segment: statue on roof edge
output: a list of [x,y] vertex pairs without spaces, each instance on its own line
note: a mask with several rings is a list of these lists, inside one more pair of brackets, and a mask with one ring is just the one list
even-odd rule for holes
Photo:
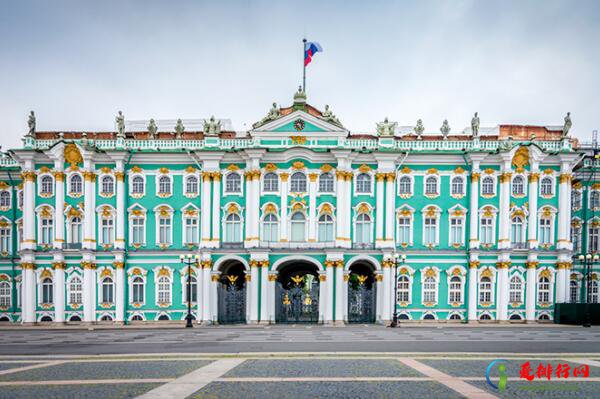
[[115,116],[115,121],[117,128],[117,138],[125,138],[125,119],[123,114],[122,111],[118,111],[118,113],[116,117]]
[[472,135],[473,138],[478,137],[479,135],[480,120],[478,116],[478,112],[475,112],[475,113],[471,121]]
[[414,128],[414,132],[415,132],[417,136],[417,140],[422,140],[422,135],[424,131],[424,126],[422,120],[423,119],[418,119],[415,127]]
[[267,115],[259,122],[254,124],[252,128],[256,128],[263,125],[268,122],[272,121],[276,119],[280,116],[280,108],[278,107],[276,102],[273,102],[272,107],[269,111]]
[[36,118],[34,112],[35,111],[30,111],[30,114],[28,118],[28,126],[29,130],[27,136],[32,137],[34,136],[36,129]]
[[214,114],[208,121],[204,120],[204,126],[203,130],[205,135],[214,136],[220,134],[221,130],[221,121],[216,119],[215,120]]
[[377,132],[379,136],[392,136],[394,135],[397,124],[397,122],[389,122],[388,117],[385,117],[384,121],[382,122],[377,123]]
[[448,139],[448,136],[451,129],[449,125],[449,123],[447,119],[446,118],[443,122],[442,127],[441,125],[440,130],[443,136],[443,139],[446,140]]
[[566,138],[572,126],[572,121],[570,116],[570,112],[567,112],[567,113],[564,119],[564,123],[562,131],[562,137],[565,138]]
[[156,138],[157,130],[157,126],[154,119],[151,118],[147,127],[150,139],[154,139]]
[[177,119],[175,129],[176,139],[181,139],[185,128],[183,124],[181,119]]
[[325,110],[321,113],[321,117],[325,120],[334,124],[341,126],[341,124],[339,120],[333,113],[330,109],[329,105],[325,105]]

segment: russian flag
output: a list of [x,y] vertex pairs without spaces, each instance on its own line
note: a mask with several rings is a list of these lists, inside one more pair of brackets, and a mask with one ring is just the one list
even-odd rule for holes
[[304,66],[306,66],[311,62],[312,58],[312,56],[318,52],[322,52],[323,50],[320,44],[316,42],[307,42],[305,43],[304,54]]

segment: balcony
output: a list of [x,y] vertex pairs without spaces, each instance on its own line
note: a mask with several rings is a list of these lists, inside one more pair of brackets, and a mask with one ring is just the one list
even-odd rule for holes
[[314,249],[331,248],[335,248],[335,241],[327,242],[289,242],[283,242],[263,241],[259,241],[259,248],[280,249]]
[[518,242],[514,243],[511,243],[511,249],[517,250],[526,249],[527,249],[527,243],[525,242]]
[[244,246],[243,242],[221,242],[221,248],[226,249],[240,249],[244,247]]

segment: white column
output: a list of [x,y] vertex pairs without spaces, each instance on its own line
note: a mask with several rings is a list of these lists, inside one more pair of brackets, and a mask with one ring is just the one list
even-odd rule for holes
[[343,322],[344,318],[344,280],[343,276],[344,268],[344,262],[339,260],[335,269],[336,277],[336,314],[335,321],[338,323]]
[[344,235],[345,239],[343,242],[343,247],[350,248],[352,239],[351,230],[352,219],[351,216],[352,215],[351,210],[352,186],[351,188],[352,182],[353,176],[354,176],[352,172],[346,172],[346,178],[344,182],[344,195],[345,199],[344,206],[344,212],[342,217],[344,224]]
[[558,224],[557,249],[571,249],[569,232],[571,213],[570,205],[571,189],[570,184],[572,177],[570,173],[568,163],[561,163],[561,173],[559,177],[559,185]]
[[396,198],[395,191],[396,193],[395,185],[396,177],[395,172],[388,172],[386,178],[386,195],[385,218],[385,246],[388,248],[395,248],[395,206]]
[[115,307],[116,311],[115,316],[115,321],[118,323],[123,323],[125,320],[125,295],[126,281],[125,274],[124,263],[121,259],[121,261],[115,261],[113,264],[115,267],[116,276],[115,281]]
[[280,176],[281,181],[280,196],[281,219],[280,220],[280,242],[288,242],[288,217],[287,215],[288,211],[287,200],[288,202],[289,180],[289,173],[281,173]]
[[114,245],[115,249],[125,249],[125,216],[126,212],[125,205],[125,196],[124,173],[122,166],[118,166],[115,172],[116,184],[116,237]]
[[268,280],[267,282],[268,276],[268,263],[263,263],[260,271],[261,293],[260,319],[260,323],[268,324],[269,320],[269,303]]
[[246,204],[246,208],[248,211],[248,213],[252,215],[251,220],[252,218],[251,231],[252,235],[249,243],[251,247],[258,247],[259,243],[260,209],[260,177],[261,173],[259,169],[255,169],[257,170],[252,171],[252,180],[250,181],[250,185],[252,188],[252,193],[251,202]]
[[508,320],[508,269],[511,263],[506,261],[502,260],[497,263],[497,277],[496,300],[496,310],[497,320],[502,321]]
[[203,320],[204,314],[203,315],[204,307],[204,283],[203,262],[198,262],[196,271],[197,285],[197,302],[196,307],[197,305],[196,318],[196,323],[201,323],[204,319]]
[[203,172],[202,175],[201,206],[201,247],[205,248],[210,246],[211,238],[211,215],[212,211],[211,202],[211,172]]
[[[267,280],[267,296],[269,309],[268,310],[268,320],[270,324],[275,323],[276,305],[276,297],[275,299],[276,290],[275,286],[277,278],[277,273],[269,273]],[[319,300],[321,301],[322,296]],[[320,315],[322,314],[320,311]]]
[[566,274],[565,263],[559,262],[557,263],[556,282],[556,303],[562,303],[566,302],[565,293],[565,278]]
[[21,262],[22,272],[22,314],[21,318],[23,323],[36,323],[36,287],[35,264],[32,259],[30,262]]
[[246,273],[244,277],[245,278],[246,290],[246,308],[245,306],[246,312],[246,324],[250,323],[251,319],[251,310],[253,305],[252,301],[251,282],[251,275],[250,273]]
[[54,249],[62,249],[65,242],[64,217],[64,207],[65,199],[64,179],[65,175],[63,171],[63,160],[61,159],[55,162],[55,170],[54,174],[55,182],[55,221],[54,219],[55,228]]
[[334,281],[335,263],[328,261],[326,263],[326,276],[325,287],[326,291],[325,312],[325,323],[333,323],[333,297],[334,291],[333,287]]
[[209,286],[210,304],[210,315],[211,324],[214,324],[218,322],[218,294],[217,289],[219,282],[219,277],[220,273],[213,271],[211,274],[211,278]]
[[[22,172],[23,180],[23,239],[22,248],[23,250],[30,249],[34,250],[36,248],[35,229],[35,185],[36,175],[34,170],[25,170]],[[33,168],[33,165],[28,162],[25,166],[27,168]]]
[[319,318],[318,316],[319,323],[324,323],[326,318],[325,314],[326,312],[327,290],[327,277],[326,272],[319,272]]
[[478,213],[479,205],[478,207],[479,193],[479,185],[480,171],[476,169],[474,163],[474,167],[471,176],[470,206],[470,223],[469,246],[471,249],[478,248],[479,244],[478,233],[479,229],[478,225],[479,211]]
[[251,170],[247,170],[244,174],[246,185],[246,209],[244,222],[245,224],[244,229],[245,233],[244,246],[247,248],[251,248],[253,239],[253,227],[255,222],[253,208],[261,206],[255,201],[254,191],[254,187],[252,183],[253,179],[253,173]]
[[251,276],[251,283],[250,287],[251,291],[251,305],[250,319],[251,323],[258,323],[258,315],[259,307],[258,309],[259,301],[259,282],[260,266],[259,262],[255,260],[250,260]]
[[336,222],[336,246],[340,247],[344,247],[345,235],[345,208],[350,199],[346,198],[345,188],[345,184],[346,172],[339,170],[336,173],[336,193],[337,197],[336,202]]
[[471,260],[469,264],[469,280],[468,303],[468,321],[476,321],[477,319],[477,281],[477,275],[478,271],[479,261],[475,261]]
[[530,259],[527,263],[526,282],[526,321],[535,321],[536,295],[536,269],[538,262]]
[[82,261],[83,270],[83,304],[84,322],[90,323],[95,322],[96,304],[96,265],[90,261]]
[[506,249],[510,247],[509,228],[509,222],[510,218],[509,214],[510,210],[510,188],[511,172],[508,170],[504,170],[500,176],[500,184],[499,213],[498,217],[499,229],[498,249]]
[[211,282],[211,262],[206,260],[202,262],[202,272],[203,276],[202,281],[203,286],[202,295],[202,300],[203,304],[202,309],[202,321],[207,324],[211,324],[212,320],[211,307],[211,292],[210,288]]
[[62,255],[55,256],[53,265],[54,271],[54,306],[55,314],[54,321],[57,323],[63,323],[65,320],[65,274],[64,270],[65,266],[64,260],[62,259]]
[[85,165],[84,178],[85,182],[84,187],[84,214],[85,214],[83,222],[84,226],[84,230],[83,249],[96,249],[95,228],[96,213],[95,206],[95,184],[96,176],[94,172],[94,165],[92,161],[88,159],[84,160]]
[[385,221],[384,217],[385,213],[383,207],[384,209],[384,187],[385,173],[376,173],[376,191],[375,195],[376,201],[375,209],[376,221],[376,238],[375,243],[377,248],[383,247],[384,242],[384,233],[383,235]]
[[344,322],[348,322],[348,294],[349,276],[350,272],[349,271],[345,271],[343,272],[342,295],[342,311],[343,311],[342,315],[343,315],[342,319]]
[[383,288],[382,315],[382,320],[384,323],[390,321],[391,315],[390,290],[391,282],[393,278],[391,274],[392,272],[391,267],[392,269],[393,263],[387,259],[382,262],[383,272],[383,280],[382,282]]
[[[221,176],[220,172],[214,173],[213,182],[212,213],[212,238],[211,247],[219,247],[220,245],[221,210],[221,206],[220,202],[221,198]],[[246,208],[249,206],[247,204]]]
[[317,242],[316,229],[316,207],[317,209],[316,201],[317,185],[318,173],[309,173],[309,199],[308,222],[308,242]]
[[528,198],[529,199],[528,232],[528,246],[530,249],[534,249],[538,247],[537,234],[537,224],[538,194],[538,186],[539,172],[537,169],[537,163],[534,163],[529,177]]
[[380,272],[378,272],[375,277],[376,283],[376,321],[381,323],[382,319],[382,308],[383,293],[382,288],[383,274]]

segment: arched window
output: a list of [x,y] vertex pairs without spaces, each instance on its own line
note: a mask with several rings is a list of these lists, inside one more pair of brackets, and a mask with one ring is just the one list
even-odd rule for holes
[[305,236],[305,230],[306,220],[305,215],[301,212],[295,212],[291,217],[291,241],[296,242],[301,242],[306,241]]
[[188,195],[196,195],[198,192],[198,180],[197,176],[193,175],[191,175],[186,177],[185,193]]
[[19,190],[17,196],[18,194],[18,198],[17,203],[19,209],[22,209],[23,205],[23,202],[24,194],[23,190]]
[[461,278],[457,276],[453,276],[450,280],[449,285],[449,302],[452,303],[458,303],[462,302],[462,282]]
[[546,217],[544,217],[539,220],[539,243],[543,245],[547,245],[551,244],[551,219]]
[[44,278],[42,282],[42,303],[45,304],[52,304],[53,302],[53,282],[51,278]]
[[494,195],[495,189],[494,184],[494,180],[491,176],[487,176],[482,179],[481,188],[482,195]]
[[103,176],[101,180],[101,193],[106,196],[109,196],[114,194],[114,180],[112,176]]
[[[197,302],[197,280],[195,276],[191,276],[190,279],[190,286],[192,304],[193,303]],[[187,279],[186,277],[184,290],[185,294],[184,302],[187,303],[189,302],[188,289],[188,284]]]
[[332,174],[330,173],[324,173],[319,176],[319,192],[326,193],[332,193],[334,190],[334,179]]
[[162,195],[166,195],[171,194],[171,180],[169,176],[163,175],[159,177],[159,185],[158,183],[159,188],[159,192],[158,193]]
[[524,243],[523,224],[523,220],[521,216],[514,216],[511,220],[511,242],[514,247],[521,247]]
[[522,319],[521,315],[517,314],[512,314],[509,318],[509,320],[522,320]]
[[545,177],[541,179],[540,184],[540,191],[542,196],[549,196],[553,195],[553,189],[552,178],[550,177]]
[[307,188],[307,182],[306,177],[303,173],[299,172],[295,172],[291,177],[290,191],[295,193],[298,192],[306,192]]
[[333,230],[334,222],[332,216],[328,214],[322,214],[318,220],[318,242],[330,242],[334,241],[334,235]]
[[169,316],[167,314],[163,314],[158,317],[159,322],[160,321],[165,321],[170,320]]
[[480,242],[483,244],[493,244],[493,219],[490,217],[482,217],[480,221]]
[[361,173],[357,175],[356,180],[356,192],[359,193],[371,193],[371,177],[369,174],[365,173]]
[[371,235],[372,231],[372,225],[371,218],[367,213],[362,213],[357,216],[356,225],[355,242],[359,244],[370,244],[372,241]]
[[137,303],[143,303],[144,301],[144,282],[142,278],[138,276],[137,276],[133,279],[132,284],[132,302]]
[[171,303],[171,283],[169,278],[165,276],[161,276],[158,280],[157,289],[157,295],[158,303]]
[[437,295],[437,283],[435,277],[426,277],[423,282],[423,303],[433,303],[437,302],[436,293]]
[[512,182],[512,192],[513,196],[520,196],[525,194],[524,187],[525,187],[524,180],[522,176],[518,175],[519,176],[515,176]]
[[600,191],[594,190],[592,190],[590,196],[590,206],[588,206],[592,209],[596,209],[600,208]]
[[403,320],[410,320],[410,318],[407,314],[403,313],[398,316],[398,319]]
[[80,319],[82,318],[77,315],[74,315],[70,317],[69,322],[79,322],[83,321]]
[[47,175],[46,175],[41,178],[40,185],[40,194],[45,195],[52,195],[53,193],[53,180],[51,176]]
[[0,307],[7,308],[11,306],[11,289],[10,284],[6,281],[1,281],[0,284]]
[[138,175],[139,176],[134,176],[132,179],[131,193],[134,194],[139,195],[143,195],[144,191],[144,179],[143,177]]
[[492,283],[490,278],[488,277],[483,277],[480,279],[479,286],[479,302],[482,303],[491,303],[492,299]]
[[241,176],[237,173],[233,172],[226,175],[225,187],[225,191],[229,193],[241,193]]
[[452,178],[451,185],[451,194],[454,195],[464,195],[464,182],[463,178],[459,176],[456,176]]
[[1,191],[0,192],[0,207],[5,208],[10,208],[11,206],[11,196],[9,191],[5,190]]
[[132,316],[131,320],[134,321],[143,321],[143,319],[141,315],[137,314],[133,316]]
[[112,278],[108,277],[107,277],[102,280],[102,302],[105,303],[113,303],[114,301],[114,286]]
[[264,216],[263,221],[263,241],[271,242],[275,242],[279,241],[279,223],[278,219],[276,215],[272,213],[269,213]]
[[548,277],[543,276],[538,279],[538,302],[541,303],[549,303],[551,298],[550,297],[550,281]]
[[509,287],[509,303],[522,303],[523,300],[522,295],[522,282],[521,278],[517,276],[513,276],[510,280]]
[[397,295],[397,302],[401,303],[404,302],[406,303],[410,301],[410,278],[404,274],[398,277]]
[[580,209],[582,206],[582,195],[581,191],[577,190],[573,190],[572,193],[572,207],[575,209]]
[[483,321],[487,321],[492,320],[490,315],[488,314],[482,314],[479,319],[479,320]]
[[100,321],[113,321],[112,317],[109,315],[103,315],[100,319]]
[[428,195],[438,195],[437,178],[433,176],[430,176],[426,178],[425,185],[425,194]]
[[411,178],[408,176],[401,176],[398,182],[399,188],[399,194],[402,195],[410,195],[412,194],[411,189]]
[[429,313],[425,315],[424,314],[423,320],[435,320],[435,316],[433,314]]
[[82,241],[82,236],[83,232],[82,225],[82,221],[81,217],[76,216],[72,217],[69,223],[69,243],[76,244],[80,244]]
[[570,286],[569,284],[570,293],[569,298],[570,296],[570,302],[573,303],[579,303],[580,293],[579,285],[577,280],[570,280]]
[[73,305],[74,304],[78,305],[82,304],[82,282],[79,276],[75,276],[70,280],[69,287],[69,303]]
[[233,243],[237,243],[241,242],[241,220],[240,216],[236,213],[231,213],[227,215],[225,222],[225,242]]
[[264,174],[263,181],[263,191],[266,192],[276,192],[278,191],[278,187],[279,179],[277,174],[272,172],[271,172]]
[[461,314],[454,313],[450,315],[449,319],[452,320],[462,320],[461,316],[459,315]]
[[83,190],[83,184],[81,175],[77,174],[73,174],[70,179],[70,185],[69,190],[71,194],[82,194]]

